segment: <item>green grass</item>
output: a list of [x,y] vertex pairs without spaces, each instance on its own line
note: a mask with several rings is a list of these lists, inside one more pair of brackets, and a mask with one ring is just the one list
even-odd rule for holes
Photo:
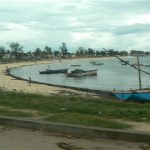
[[6,116],[10,116],[21,117],[31,117],[34,115],[32,113],[28,112],[17,111],[13,110],[5,109],[0,108],[0,115]]
[[[142,121],[150,122],[150,103],[141,104],[137,103],[129,102],[125,102],[113,101],[108,99],[100,98],[83,97],[63,96],[46,96],[35,94],[29,94],[12,92],[0,91],[0,107],[10,108],[11,109],[0,110],[0,115],[22,116],[23,117],[34,116],[33,111],[37,111],[39,116],[45,116],[45,119],[51,121],[67,123],[80,124],[91,126],[97,126],[113,128],[125,128],[130,126],[124,123],[122,124],[113,120],[120,119],[132,121]],[[21,110],[29,110],[28,113]],[[17,111],[11,111],[13,110],[19,110]]]
[[97,116],[88,115],[84,115],[77,113],[56,113],[52,115],[46,117],[45,120],[47,120],[53,122],[58,122],[72,124],[84,125],[88,126],[103,127],[107,128],[122,129],[131,127],[130,125],[123,123],[122,123],[112,120],[105,118],[104,118]]

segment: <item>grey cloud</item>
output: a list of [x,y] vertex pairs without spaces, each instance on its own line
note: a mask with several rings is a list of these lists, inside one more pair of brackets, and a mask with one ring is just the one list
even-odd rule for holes
[[130,34],[137,34],[142,33],[149,34],[150,32],[150,24],[133,24],[135,25],[126,26],[122,26],[117,28],[113,31],[114,33],[119,35]]
[[10,29],[6,27],[2,26],[0,26],[0,31],[9,31]]
[[[14,23],[26,26],[34,33],[41,33],[41,37],[37,37],[33,38],[31,43],[28,39],[24,42],[29,45],[36,44],[41,42],[41,38],[48,43],[54,44],[56,48],[56,43],[60,43],[63,41],[67,41],[73,44],[71,37],[69,35],[74,32],[92,32],[96,39],[100,33],[102,37],[106,33],[112,35],[114,40],[115,38],[118,43],[122,43],[116,39],[120,36],[120,39],[128,38],[127,36],[130,34],[142,34],[146,35],[150,32],[150,28],[149,24],[139,24],[129,25],[125,24],[127,19],[131,19],[139,15],[145,14],[149,14],[150,12],[149,8],[150,4],[150,0],[88,0],[67,0],[61,3],[58,3],[58,0],[55,1],[49,0],[42,1],[38,0],[38,2],[31,0],[0,0],[0,13],[1,23]],[[82,25],[74,26],[70,26],[71,22],[68,18],[72,18],[70,17],[76,18],[77,21],[82,23]],[[79,41],[78,45],[79,44],[88,45],[90,41],[86,41]],[[9,29],[0,25],[0,32],[9,30]],[[130,42],[129,46],[133,45],[137,42]],[[109,42],[110,43],[109,39],[105,39]],[[55,37],[55,39],[52,38]]]

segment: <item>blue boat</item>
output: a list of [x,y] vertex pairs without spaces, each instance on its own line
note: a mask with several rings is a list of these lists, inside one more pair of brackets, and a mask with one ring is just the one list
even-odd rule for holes
[[136,90],[122,91],[113,91],[113,95],[120,100],[127,101],[140,101],[138,102],[143,101],[149,101],[150,103],[150,90],[148,89],[146,90]]
[[[112,93],[114,96],[120,100],[125,101],[135,101],[144,102],[142,101],[150,102],[150,89],[142,89],[141,78],[141,72],[146,73],[144,74],[150,75],[150,73],[141,69],[140,68],[140,64],[138,54],[137,57],[137,64],[136,66],[132,64],[129,63],[129,61],[124,60],[119,57],[116,55],[115,57],[120,60],[120,62],[124,63],[128,65],[137,70],[138,70],[139,87],[139,89],[130,90],[126,90],[120,91],[122,90],[116,91],[115,89]],[[104,47],[103,49],[107,52],[108,52]]]
[[133,65],[131,65],[127,62],[126,62],[120,58],[118,57],[116,58],[121,59],[121,61],[129,65],[135,69],[139,70],[138,71],[139,83],[139,88],[137,91],[136,89],[134,90],[118,91],[113,91],[113,95],[119,99],[125,101],[149,101],[150,103],[150,89],[142,89],[141,78],[141,72],[143,72],[149,75],[150,75],[150,73],[142,70],[140,68],[139,58],[137,55],[137,67],[136,67]]

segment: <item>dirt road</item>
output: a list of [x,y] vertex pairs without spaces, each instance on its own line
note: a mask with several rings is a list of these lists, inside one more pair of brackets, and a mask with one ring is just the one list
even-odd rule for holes
[[[70,148],[70,150],[119,150],[142,150],[142,143],[136,143],[130,142],[118,141],[102,139],[96,139],[88,138],[90,139],[77,138],[69,136],[52,135],[52,134],[34,130],[20,128],[4,126],[0,126],[0,149],[3,150],[61,150],[65,149]],[[65,144],[64,146],[63,148],[63,144]]]

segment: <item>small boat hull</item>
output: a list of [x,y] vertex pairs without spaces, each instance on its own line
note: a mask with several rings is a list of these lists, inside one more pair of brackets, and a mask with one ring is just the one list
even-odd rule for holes
[[104,65],[104,63],[93,63],[93,65]]
[[68,69],[59,69],[57,70],[48,70],[38,72],[41,74],[53,74],[62,73],[66,73]]
[[93,62],[89,62],[93,65],[104,65],[104,63],[92,61]]
[[149,101],[150,103],[150,90],[147,91],[143,90],[145,91],[140,90],[142,91],[136,91],[132,90],[134,91],[120,92],[115,92],[117,91],[113,92],[113,94],[114,96],[121,100],[126,101]]
[[150,65],[143,65],[146,67],[150,67]]
[[87,70],[89,71],[85,71],[80,73],[66,73],[66,76],[69,77],[79,77],[88,76],[97,75],[97,70]]
[[78,67],[82,65],[78,65],[74,64],[76,65],[69,65],[72,67]]

